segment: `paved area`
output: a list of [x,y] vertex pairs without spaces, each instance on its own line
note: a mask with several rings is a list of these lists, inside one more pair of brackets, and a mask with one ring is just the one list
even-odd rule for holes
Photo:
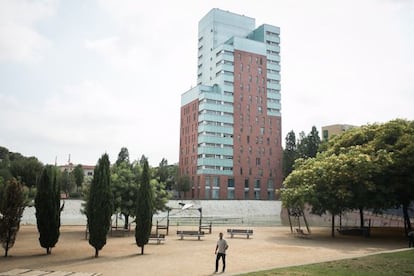
[[15,275],[30,276],[95,276],[102,275],[99,273],[91,273],[75,272],[55,271],[44,271],[40,270],[20,269],[13,269],[11,270],[6,272],[0,273],[0,276],[11,276]]
[[0,274],[14,269],[26,269],[49,272],[65,271],[83,273],[109,275],[166,275],[170,276],[193,275],[211,275],[214,269],[215,257],[214,251],[219,232],[223,232],[228,242],[227,263],[226,275],[231,275],[272,268],[306,264],[348,258],[353,258],[386,251],[407,248],[407,242],[399,228],[396,232],[377,232],[373,229],[371,237],[367,238],[359,236],[345,236],[339,235],[335,238],[330,238],[330,228],[318,227],[311,227],[312,233],[308,238],[302,238],[291,232],[289,227],[255,227],[248,227],[255,232],[248,240],[245,236],[230,237],[226,230],[234,226],[213,225],[212,234],[206,234],[200,239],[189,237],[181,240],[175,231],[182,230],[194,230],[194,226],[172,226],[166,240],[160,244],[152,242],[144,247],[144,255],[140,254],[141,250],[136,246],[134,235],[117,237],[108,236],[107,243],[99,253],[99,257],[94,259],[94,250],[85,239],[85,226],[62,226],[59,241],[49,256],[39,244],[36,226],[32,225],[23,225],[19,231],[15,245],[9,251],[9,257],[0,259]]

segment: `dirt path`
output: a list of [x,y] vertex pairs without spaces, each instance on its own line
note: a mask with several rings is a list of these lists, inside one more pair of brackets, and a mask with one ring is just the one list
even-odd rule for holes
[[160,245],[152,243],[145,246],[145,255],[139,255],[140,249],[135,244],[134,234],[123,237],[108,237],[107,244],[100,252],[99,258],[93,258],[94,250],[85,239],[84,226],[61,226],[61,234],[59,242],[53,250],[51,255],[47,256],[44,249],[40,247],[38,240],[38,234],[35,226],[21,226],[15,246],[9,250],[10,258],[0,258],[0,273],[16,268],[23,268],[53,271],[98,272],[105,275],[211,275],[214,270],[215,257],[214,251],[218,234],[221,230],[229,244],[227,255],[227,275],[278,267],[312,263],[360,256],[372,253],[408,247],[401,230],[396,232],[384,231],[378,232],[374,229],[370,238],[355,236],[339,236],[330,238],[330,228],[313,228],[311,238],[299,238],[292,234],[289,227],[253,227],[254,235],[249,240],[244,237],[231,238],[225,233],[227,226],[213,227],[213,234],[206,234],[200,242],[195,238],[185,238],[181,241],[176,234],[177,227],[171,227],[169,235],[164,243]]

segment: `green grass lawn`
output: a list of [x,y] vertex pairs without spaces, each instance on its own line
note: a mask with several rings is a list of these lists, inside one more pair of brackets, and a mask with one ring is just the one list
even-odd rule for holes
[[393,253],[386,253],[357,258],[307,265],[284,268],[270,270],[244,274],[243,275],[305,275],[387,275],[414,275],[414,250],[409,250]]

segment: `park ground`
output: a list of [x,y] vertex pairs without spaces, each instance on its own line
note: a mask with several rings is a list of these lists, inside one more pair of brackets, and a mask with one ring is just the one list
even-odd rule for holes
[[313,227],[311,235],[304,238],[291,233],[290,227],[281,226],[253,227],[242,226],[254,230],[254,235],[248,239],[242,236],[231,238],[226,233],[227,226],[213,226],[212,234],[206,234],[199,242],[196,238],[186,237],[181,241],[176,234],[176,230],[195,230],[190,226],[171,226],[166,241],[159,245],[151,241],[144,249],[144,255],[140,255],[140,249],[136,245],[133,231],[129,236],[116,237],[108,236],[107,243],[100,253],[98,258],[94,258],[94,250],[85,239],[85,226],[62,226],[59,242],[53,250],[51,255],[46,255],[45,249],[41,248],[38,241],[38,233],[35,225],[22,225],[18,234],[15,246],[9,250],[10,257],[0,259],[0,274],[17,268],[48,271],[92,272],[110,275],[213,275],[215,260],[214,249],[219,232],[223,232],[228,244],[226,275],[231,275],[273,268],[322,262],[357,257],[407,248],[407,241],[401,228],[372,228],[371,237],[337,235],[332,239],[330,227]]

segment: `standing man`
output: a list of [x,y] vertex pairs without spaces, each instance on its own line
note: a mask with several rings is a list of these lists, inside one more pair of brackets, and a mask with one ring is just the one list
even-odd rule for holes
[[414,231],[412,231],[408,233],[409,243],[408,247],[410,247],[408,248],[414,247]]
[[226,241],[226,240],[223,239],[223,233],[220,232],[219,235],[219,240],[217,241],[216,250],[215,248],[216,259],[216,263],[215,270],[216,274],[218,271],[218,267],[220,258],[222,258],[223,266],[222,272],[226,271],[225,270],[225,264],[226,250],[228,249],[228,245]]

